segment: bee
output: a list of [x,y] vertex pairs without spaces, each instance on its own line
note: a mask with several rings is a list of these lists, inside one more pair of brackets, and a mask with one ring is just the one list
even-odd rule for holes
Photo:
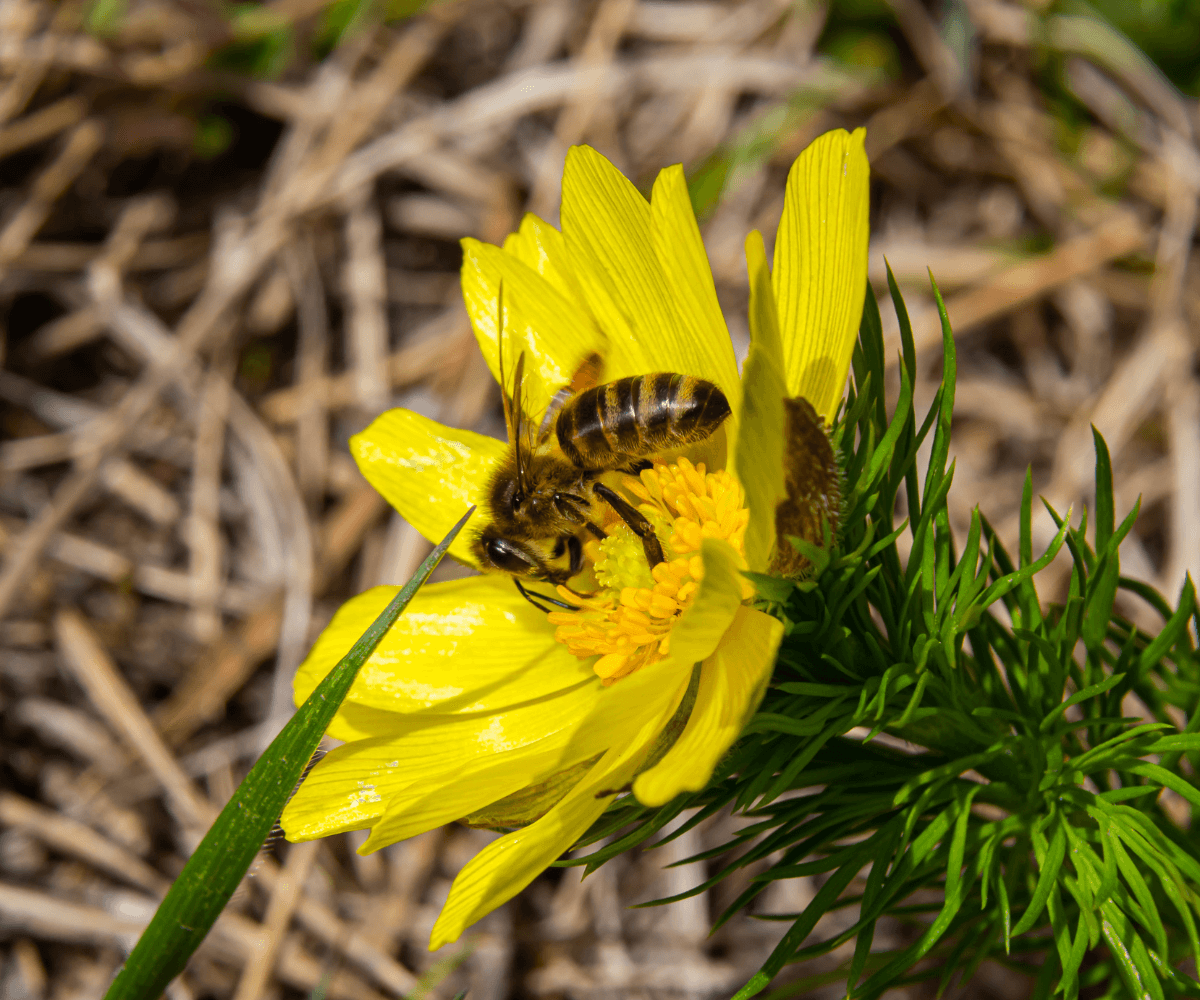
[[[666,372],[627,377],[597,385],[604,366],[598,355],[588,356],[568,387],[556,394],[537,430],[526,424],[522,402],[524,352],[517,357],[511,394],[506,390],[502,349],[500,359],[501,394],[510,447],[491,479],[485,496],[492,520],[477,535],[472,550],[481,568],[510,573],[518,590],[540,610],[547,611],[536,599],[571,610],[574,606],[540,594],[532,595],[521,583],[522,577],[563,586],[583,568],[582,537],[604,538],[602,506],[610,507],[641,540],[649,566],[663,561],[662,547],[649,520],[600,478],[611,471],[636,474],[650,465],[648,457],[709,438],[731,413],[725,394],[714,384],[698,377]],[[501,288],[499,335],[503,341],[503,309]]]

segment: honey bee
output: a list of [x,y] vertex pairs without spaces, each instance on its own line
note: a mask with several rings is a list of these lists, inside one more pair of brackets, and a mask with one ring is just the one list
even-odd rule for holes
[[[649,566],[663,561],[662,547],[649,520],[600,478],[610,472],[637,473],[650,466],[647,458],[712,436],[731,413],[727,398],[715,384],[697,377],[665,372],[628,377],[597,385],[604,366],[598,355],[588,356],[568,387],[556,394],[537,430],[526,425],[522,400],[524,352],[517,357],[511,394],[506,391],[502,351],[500,363],[502,398],[510,448],[489,482],[486,498],[491,520],[474,539],[473,552],[481,568],[511,573],[518,590],[540,610],[547,611],[535,598],[572,610],[573,606],[541,594],[531,595],[521,583],[521,577],[563,586],[583,568],[582,535],[605,538],[601,505],[607,505],[640,539]],[[499,338],[503,340],[503,292],[501,288]]]

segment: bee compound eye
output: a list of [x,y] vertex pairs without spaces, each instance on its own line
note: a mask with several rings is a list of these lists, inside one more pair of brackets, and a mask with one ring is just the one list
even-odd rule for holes
[[492,564],[498,568],[514,574],[526,574],[535,567],[535,563],[520,544],[501,537],[495,537],[487,540],[485,547],[487,555]]

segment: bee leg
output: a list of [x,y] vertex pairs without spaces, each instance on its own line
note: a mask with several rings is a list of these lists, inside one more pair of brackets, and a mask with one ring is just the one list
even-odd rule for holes
[[618,471],[634,476],[639,476],[641,472],[653,468],[653,462],[648,459],[641,459],[630,462],[632,463]]
[[566,540],[566,546],[570,556],[570,566],[569,571],[570,577],[574,577],[582,570],[584,557],[582,545],[576,536],[569,536]]
[[[583,567],[584,555],[582,545],[576,536],[568,536],[566,540],[566,548],[569,552],[571,559],[568,579],[572,578],[580,572]],[[596,592],[581,592],[576,590],[564,581],[560,586],[582,599],[586,599],[594,596]]]
[[607,538],[607,534],[604,530],[594,523],[590,521],[587,521],[584,526],[593,536],[599,540],[603,540]]
[[539,600],[564,610],[579,610],[579,607],[539,593],[532,593],[523,586],[518,578],[514,576],[513,581],[520,594],[530,603],[544,613],[550,613],[550,609],[542,605]]
[[652,567],[665,560],[661,545],[650,522],[637,510],[612,489],[601,483],[597,483],[592,489],[611,506],[633,532],[641,538],[648,565]]

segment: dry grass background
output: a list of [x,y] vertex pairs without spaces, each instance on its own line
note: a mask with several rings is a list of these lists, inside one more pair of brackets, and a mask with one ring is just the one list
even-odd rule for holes
[[[81,3],[0,0],[0,413],[0,995],[6,998],[98,998],[187,852],[291,708],[289,676],[340,600],[371,585],[404,581],[429,547],[363,483],[346,451],[346,438],[391,404],[499,434],[498,395],[478,355],[458,296],[458,237],[500,241],[529,209],[555,219],[564,150],[586,140],[642,185],[673,161],[725,187],[703,228],[733,337],[746,343],[743,237],[752,226],[774,233],[788,163],[820,131],[866,124],[873,174],[871,276],[881,290],[885,252],[908,296],[920,347],[919,402],[931,398],[941,364],[924,267],[939,278],[960,343],[953,512],[962,528],[976,502],[1011,542],[1025,466],[1039,491],[1061,507],[1087,499],[1092,466],[1089,423],[1101,428],[1114,455],[1121,515],[1142,495],[1142,519],[1125,547],[1124,570],[1176,594],[1185,572],[1200,570],[1200,387],[1196,373],[1200,267],[1191,257],[1200,182],[1196,109],[1117,36],[1075,20],[994,0],[952,4],[941,24],[916,0],[893,0],[894,72],[818,54],[825,7],[774,0],[457,0],[409,20],[353,32],[322,62],[303,56],[320,23],[322,0],[273,0],[270,25],[295,24],[296,56],[274,80],[220,68],[230,25],[203,4],[134,0],[111,24]],[[662,867],[721,840],[727,817],[658,850],[620,858],[581,883],[574,871],[550,873],[443,954],[429,956],[424,942],[451,877],[487,836],[453,827],[359,858],[354,836],[269,852],[169,997],[450,997],[693,997],[729,995],[758,965],[786,925],[740,917],[708,939],[709,920],[741,887],[730,885],[660,911],[626,906],[695,885],[704,866]],[[804,878],[773,887],[756,912],[799,910],[814,888]],[[1027,981],[992,967],[964,994],[1021,997]],[[1042,83],[1053,65],[1079,115],[1068,138]],[[229,148],[205,159],[194,150],[214,135]]]

